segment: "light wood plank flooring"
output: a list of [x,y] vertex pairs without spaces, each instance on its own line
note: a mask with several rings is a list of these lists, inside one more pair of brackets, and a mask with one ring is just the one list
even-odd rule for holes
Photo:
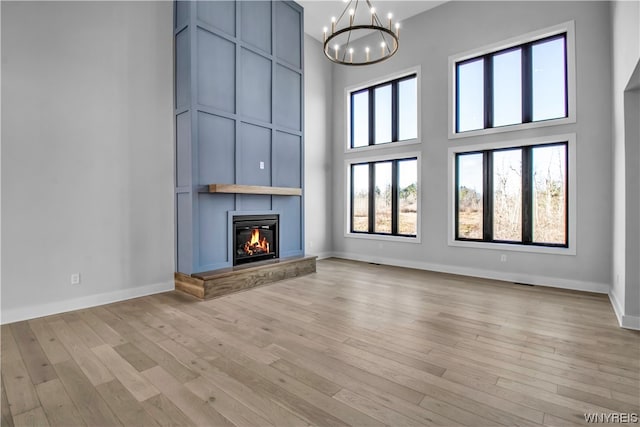
[[2,326],[2,425],[101,426],[309,426],[516,425],[520,426],[585,424],[584,413],[640,413],[640,333],[619,328],[606,296],[330,259],[318,262],[318,273],[207,301],[199,301],[178,291]]

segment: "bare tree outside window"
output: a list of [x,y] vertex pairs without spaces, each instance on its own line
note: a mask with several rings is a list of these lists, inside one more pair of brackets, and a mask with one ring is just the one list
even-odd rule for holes
[[498,151],[493,153],[493,240],[522,241],[522,149]]
[[533,149],[533,179],[534,183],[533,200],[533,241],[539,243],[565,244],[566,235],[566,185],[565,181],[566,171],[566,157],[564,147],[557,145],[555,146],[537,147]]
[[458,236],[467,239],[483,239],[483,153],[471,153],[458,156]]
[[417,229],[418,188],[417,165],[417,159],[398,161],[398,203],[399,207],[398,220],[398,233],[405,235],[417,235]]
[[[567,189],[568,183],[567,164],[568,144],[564,142],[456,154],[456,239],[494,242],[531,244],[549,246],[567,246],[567,216],[568,208]],[[486,212],[488,206],[493,207]]]

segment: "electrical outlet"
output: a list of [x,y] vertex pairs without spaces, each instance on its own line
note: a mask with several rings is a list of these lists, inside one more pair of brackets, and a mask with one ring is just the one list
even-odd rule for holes
[[70,278],[71,284],[72,285],[76,285],[80,284],[80,273],[73,273],[75,274],[71,274],[71,280]]
[[503,262],[507,262],[507,256],[506,254],[502,254],[500,258],[500,261]]
[[265,165],[264,161],[260,161],[259,163],[259,167],[262,171],[265,167]]

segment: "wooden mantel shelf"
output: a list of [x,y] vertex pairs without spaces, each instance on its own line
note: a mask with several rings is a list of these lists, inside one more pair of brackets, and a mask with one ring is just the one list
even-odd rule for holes
[[245,194],[256,194],[302,196],[302,188],[258,186],[234,184],[209,184],[208,189],[209,193],[222,193]]

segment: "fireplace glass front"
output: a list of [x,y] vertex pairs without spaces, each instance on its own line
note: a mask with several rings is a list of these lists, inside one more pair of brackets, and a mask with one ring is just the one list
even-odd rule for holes
[[278,229],[279,215],[244,215],[242,216],[234,216],[233,221],[234,250],[233,255],[233,265],[237,265],[279,257],[278,246]]

